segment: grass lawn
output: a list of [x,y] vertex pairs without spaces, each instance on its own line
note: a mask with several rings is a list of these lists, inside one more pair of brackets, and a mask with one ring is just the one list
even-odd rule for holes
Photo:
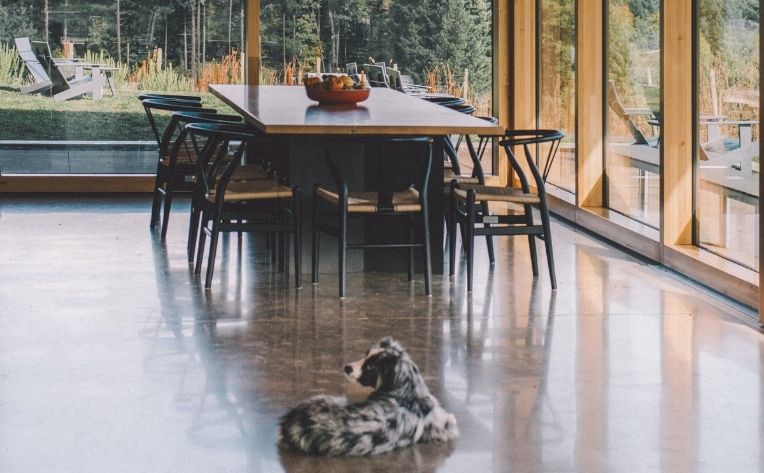
[[[55,102],[49,97],[26,95],[11,87],[0,87],[0,140],[54,140],[77,141],[155,141],[137,96],[142,92],[119,90],[116,97],[111,97],[107,87],[105,88],[104,97],[98,101],[83,97],[62,102]],[[211,94],[203,94],[203,102],[206,107],[214,108],[223,113],[234,113]],[[162,121],[158,124],[163,127],[166,121]]]

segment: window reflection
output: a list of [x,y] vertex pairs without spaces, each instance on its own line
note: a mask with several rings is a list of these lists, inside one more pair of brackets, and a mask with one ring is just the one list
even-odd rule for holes
[[607,200],[609,208],[654,227],[659,225],[660,98],[660,1],[629,2],[625,0],[608,0],[607,51],[607,157],[606,163],[607,181]]
[[697,238],[701,247],[758,270],[758,248],[759,192],[758,177],[759,167],[759,8],[756,1],[738,5],[731,2],[721,3],[708,0],[699,0],[697,13],[698,43],[697,88],[698,120],[697,124],[698,144],[696,163],[698,182],[696,196]]
[[[550,171],[548,182],[570,192],[575,192],[576,180],[575,158],[576,160],[575,131],[576,108],[575,103],[576,19],[576,0],[541,0],[540,21],[540,66],[539,77],[540,99],[540,113],[539,124],[541,128],[563,130],[566,135],[560,147],[557,158]],[[540,156],[547,155],[542,152]]]

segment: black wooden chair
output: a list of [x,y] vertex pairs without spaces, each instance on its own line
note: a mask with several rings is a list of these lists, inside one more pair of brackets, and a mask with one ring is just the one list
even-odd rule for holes
[[[166,166],[166,179],[164,188],[158,189],[164,197],[161,237],[162,241],[166,238],[176,182],[176,175],[181,165],[185,176],[197,169],[193,177],[198,178],[198,167],[195,159],[200,153],[204,143],[189,137],[188,132],[183,128],[190,123],[216,123],[233,124],[242,122],[242,118],[237,115],[225,115],[203,111],[187,111],[173,113],[162,137],[162,146],[166,146],[169,162]],[[195,185],[196,179],[192,179],[192,223],[193,225]]]
[[[213,123],[190,123],[183,128],[195,139],[203,138],[206,142],[198,158],[199,169],[203,170],[198,183],[200,195],[205,197],[199,201],[200,228],[194,273],[200,275],[207,235],[210,239],[205,282],[205,288],[211,287],[220,232],[262,232],[279,235],[283,240],[286,235],[292,235],[294,239],[294,253],[295,284],[298,289],[302,286],[301,271],[301,238],[300,193],[298,187],[290,187],[273,179],[233,180],[248,146],[260,139],[258,132],[246,125],[232,125]],[[288,245],[282,245],[282,261],[288,261]],[[235,152],[229,153],[230,146],[235,146]]]
[[[432,138],[370,139],[363,140],[366,145],[379,146],[387,171],[394,173],[395,166],[388,166],[388,149],[393,146],[402,146],[415,147],[417,154],[421,151],[423,166],[420,180],[401,189],[392,188],[390,180],[383,175],[379,176],[376,190],[371,192],[350,192],[339,168],[332,157],[327,146],[326,159],[334,181],[335,191],[316,184],[313,193],[312,266],[312,283],[318,283],[318,272],[320,249],[320,233],[325,233],[338,238],[339,293],[339,297],[346,297],[346,249],[389,248],[408,249],[408,280],[413,281],[414,265],[414,248],[422,248],[424,257],[425,294],[431,296],[431,264],[430,233],[427,197],[432,156]],[[409,232],[409,241],[392,243],[348,243],[348,218],[362,216],[395,216],[406,218]],[[422,241],[414,241],[417,215],[421,218]],[[321,212],[326,207],[331,208],[330,212]]]
[[[460,167],[455,168],[453,167],[444,169],[444,194],[447,203],[450,200],[451,188],[453,182],[460,186],[481,185],[486,185],[485,174],[482,164],[482,158],[484,154],[488,143],[494,137],[486,136],[478,136],[478,145],[476,148],[470,135],[465,135],[458,137],[465,142],[467,147],[469,156],[472,164],[472,168],[470,174],[458,174]],[[491,234],[485,234],[486,242],[490,265],[495,263],[495,255],[493,241]],[[489,201],[478,201],[484,215],[489,215]],[[449,219],[449,212],[445,212],[447,237],[450,230]],[[470,114],[474,112],[474,108],[463,108],[463,105],[456,109]],[[497,119],[493,117],[479,117],[492,123],[498,123]],[[454,153],[458,151],[458,146],[454,146]],[[484,223],[486,227],[491,225],[488,223]]]
[[[499,144],[504,148],[512,168],[521,183],[519,188],[511,186],[504,187],[469,184],[460,184],[453,180],[451,186],[451,197],[449,209],[449,275],[454,276],[456,249],[456,224],[462,225],[467,261],[468,292],[472,290],[474,250],[474,239],[476,235],[528,235],[533,275],[538,277],[538,265],[535,238],[544,239],[552,288],[557,288],[553,254],[550,219],[545,188],[545,182],[564,134],[556,130],[508,130]],[[523,210],[523,214],[497,215],[490,215],[484,206],[477,207],[479,203],[499,202],[519,205]],[[533,176],[535,190],[531,185],[513,150],[514,146],[523,146],[528,168]],[[538,206],[541,218],[540,226],[534,223],[532,206]],[[534,152],[545,156],[545,160],[541,161],[543,170],[540,172],[534,159]]]
[[169,99],[151,98],[144,98],[141,102],[158,146],[158,154],[157,167],[154,186],[150,227],[155,228],[159,220],[162,203],[165,199],[167,186],[171,177],[176,180],[170,187],[177,189],[192,190],[197,167],[193,164],[198,150],[186,143],[176,158],[172,176],[170,174],[170,161],[169,151],[173,144],[173,139],[181,131],[176,124],[171,124],[169,118],[167,125],[157,123],[156,112],[165,112],[169,113],[182,112],[216,113],[215,109],[204,109],[199,101],[178,101]]

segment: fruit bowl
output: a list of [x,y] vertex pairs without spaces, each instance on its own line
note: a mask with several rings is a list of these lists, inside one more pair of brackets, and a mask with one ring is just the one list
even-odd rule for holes
[[352,104],[364,101],[369,97],[370,89],[368,88],[341,90],[330,90],[319,86],[317,87],[306,87],[307,97],[322,104]]

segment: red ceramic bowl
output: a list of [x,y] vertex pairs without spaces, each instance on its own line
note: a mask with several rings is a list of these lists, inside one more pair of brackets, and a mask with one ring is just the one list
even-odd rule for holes
[[305,88],[308,97],[313,100],[317,101],[321,104],[351,104],[361,102],[365,100],[369,97],[370,89],[366,88],[362,89],[340,90],[329,90],[319,87]]

